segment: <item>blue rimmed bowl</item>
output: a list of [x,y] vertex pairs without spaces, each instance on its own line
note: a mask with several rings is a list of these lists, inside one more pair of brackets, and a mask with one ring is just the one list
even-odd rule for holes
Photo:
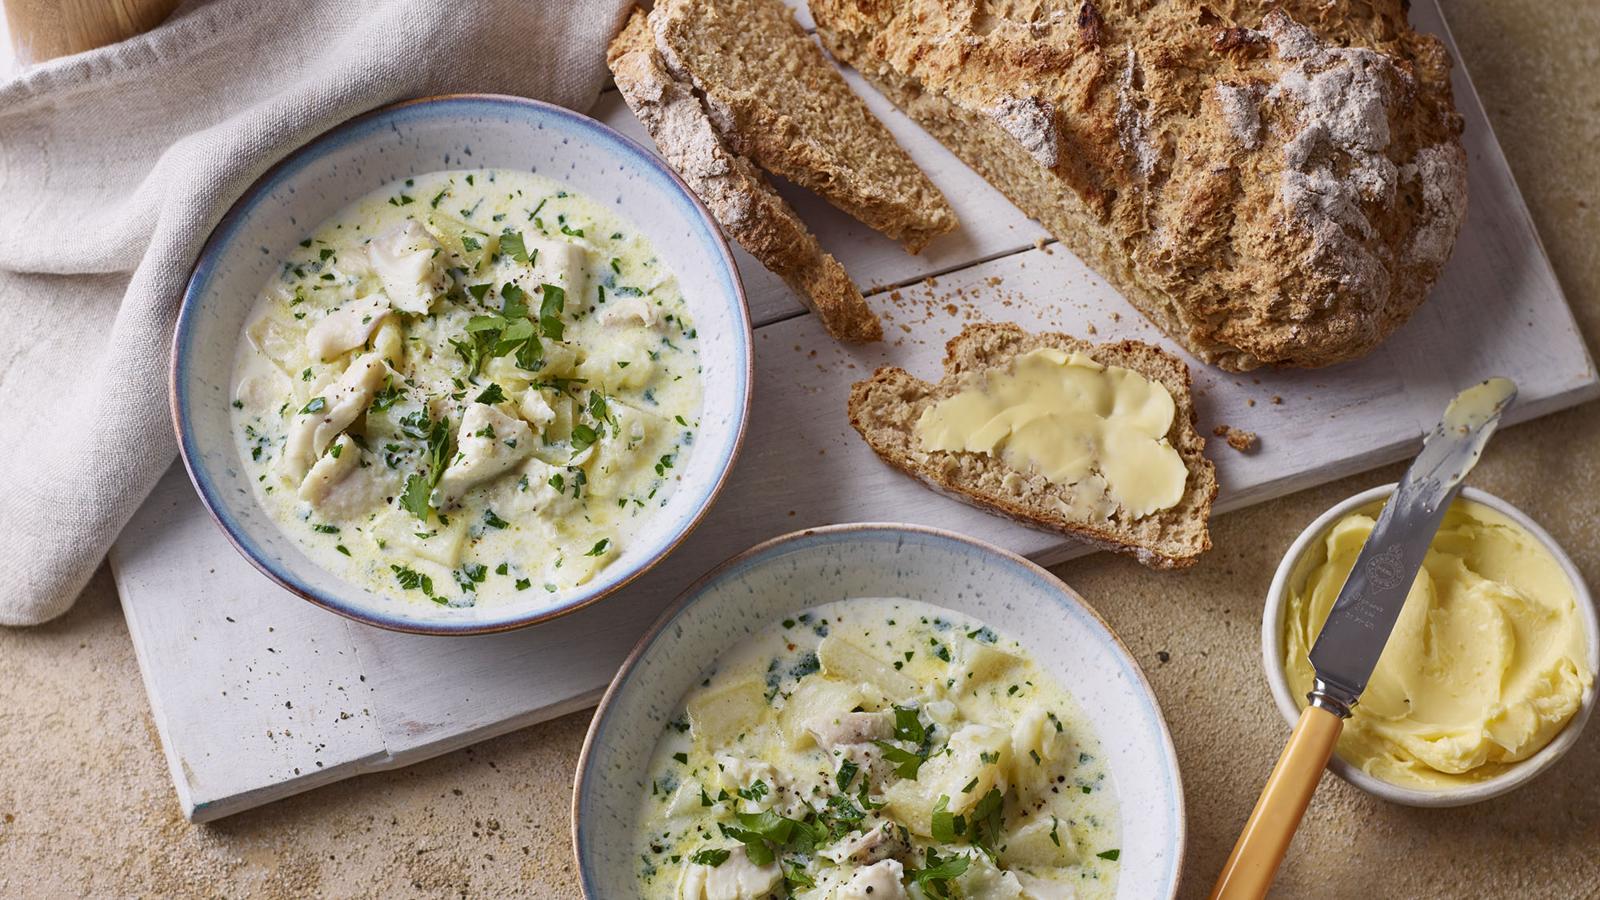
[[637,645],[604,696],[593,719],[579,760],[573,799],[573,839],[584,895],[597,900],[637,896],[635,840],[652,752],[687,692],[704,678],[717,658],[736,642],[808,607],[852,597],[896,597],[923,601],[981,621],[1021,643],[1073,696],[1100,740],[1117,791],[1121,818],[1119,898],[1158,898],[1176,895],[1185,841],[1183,795],[1176,756],[1161,710],[1137,663],[1104,621],[1071,589],[1032,562],[998,548],[951,532],[904,525],[854,524],[797,532],[765,542],[727,561],[689,587]]
[[[742,285],[732,255],[713,218],[673,171],[641,146],[588,117],[542,102],[495,95],[454,95],[410,101],[382,108],[343,123],[299,148],[260,178],[221,219],[198,258],[183,299],[171,355],[172,411],[182,459],[204,504],[237,549],[262,572],[295,595],[342,615],[387,629],[432,634],[480,634],[532,625],[573,611],[612,594],[664,558],[698,523],[721,489],[740,447],[748,414],[753,366],[751,331]],[[255,297],[289,252],[309,231],[348,204],[391,181],[435,171],[467,168],[506,168],[533,172],[564,183],[640,227],[676,274],[699,334],[704,384],[700,437],[676,489],[625,551],[586,585],[562,595],[460,609],[374,592],[331,573],[310,559],[258,504],[232,435],[229,409],[235,352]]]

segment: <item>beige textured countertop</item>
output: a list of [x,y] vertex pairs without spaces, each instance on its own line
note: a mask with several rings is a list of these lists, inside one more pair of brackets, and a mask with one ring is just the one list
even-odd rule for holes
[[[570,778],[589,714],[580,713],[397,772],[361,777],[207,826],[191,826],[180,817],[111,581],[102,571],[71,614],[41,629],[0,632],[0,896],[159,895],[576,896],[567,834]],[[1398,477],[1395,466],[1220,518],[1213,526],[1215,550],[1185,575],[1161,575],[1104,554],[1056,570],[1111,622],[1147,670],[1170,722],[1184,774],[1190,834],[1183,895],[1204,896],[1288,731],[1270,700],[1256,653],[1260,606],[1274,566],[1294,534],[1329,504],[1361,488]],[[1597,723],[1558,768],[1511,796],[1461,810],[1416,810],[1386,805],[1327,775],[1279,879],[1279,897],[1600,897],[1600,727]],[[1444,0],[1447,15],[1591,349],[1600,344],[1600,55],[1600,4],[1502,0]],[[1591,585],[1600,583],[1600,403],[1508,430],[1498,437],[1470,482],[1513,501],[1545,525],[1568,549]]]

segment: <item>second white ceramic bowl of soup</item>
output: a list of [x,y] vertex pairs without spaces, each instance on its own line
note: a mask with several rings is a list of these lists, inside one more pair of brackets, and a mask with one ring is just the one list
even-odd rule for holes
[[[221,220],[199,257],[184,299],[173,345],[172,404],[182,457],[204,503],[237,548],[266,575],[305,599],[351,618],[390,629],[435,634],[469,634],[521,627],[567,613],[609,595],[658,562],[697,524],[720,490],[742,442],[752,383],[751,333],[742,286],[727,243],[701,203],[660,159],[600,123],[569,110],[525,99],[487,95],[461,95],[406,102],[364,114],[310,141],[264,175]],[[339,252],[323,245],[317,231],[332,216],[387,185],[395,208],[468,218],[444,189],[417,194],[432,173],[465,170],[533,173],[551,187],[587,199],[609,219],[637,229],[647,247],[637,255],[674,275],[693,329],[678,329],[696,344],[703,395],[696,413],[678,420],[694,425],[694,445],[659,463],[672,489],[639,504],[638,526],[624,545],[588,543],[610,561],[585,581],[546,587],[536,575],[541,560],[508,558],[462,565],[464,592],[497,577],[509,587],[498,602],[464,603],[449,588],[450,572],[436,573],[432,591],[406,560],[397,560],[393,585],[343,571],[343,558],[360,554],[332,525],[313,519],[310,526],[333,542],[321,556],[279,511],[271,513],[256,489],[270,475],[237,438],[240,382],[234,360],[261,293],[290,272],[316,288],[317,280],[292,272],[298,264],[337,266],[368,246],[358,239]],[[584,234],[569,222],[535,222],[537,209],[526,214],[482,223],[479,229],[498,238],[502,228],[574,241]],[[507,304],[499,284],[470,285],[452,274],[493,315]],[[468,542],[505,526],[500,510],[475,510]],[[594,287],[568,299],[566,317],[595,304]],[[381,465],[388,448],[362,446],[362,465]],[[468,400],[488,389],[487,382],[458,385]],[[418,539],[440,529],[441,522],[418,520]],[[540,315],[537,283],[528,285],[533,317]],[[384,508],[404,506],[398,489],[382,500]],[[287,299],[286,315],[312,308]],[[266,454],[278,453],[281,441],[269,442]],[[402,469],[418,469],[409,458],[397,462]],[[303,378],[323,377],[307,366]],[[611,278],[604,259],[596,270]],[[391,542],[372,541],[382,552]]]
[[[689,588],[639,643],[608,690],[593,721],[579,762],[573,805],[573,836],[582,888],[591,899],[641,896],[641,824],[654,782],[651,767],[666,732],[686,730],[677,718],[688,694],[714,676],[724,655],[744,641],[792,621],[818,606],[855,598],[902,598],[943,608],[954,618],[987,625],[1003,640],[1014,640],[1071,697],[1104,754],[1120,820],[1113,854],[1118,865],[1114,896],[1126,898],[1168,897],[1176,893],[1185,839],[1183,795],[1175,754],[1161,711],[1139,667],[1109,628],[1074,592],[1044,570],[1013,554],[953,533],[909,526],[860,524],[798,532],[766,542],[726,562]],[[659,865],[682,865],[664,857]]]

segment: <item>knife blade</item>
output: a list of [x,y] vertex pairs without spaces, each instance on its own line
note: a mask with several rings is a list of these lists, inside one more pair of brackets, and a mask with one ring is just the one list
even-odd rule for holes
[[1460,490],[1463,479],[1475,465],[1502,415],[1516,397],[1516,386],[1510,379],[1495,377],[1469,388],[1455,397],[1378,517],[1309,654],[1316,675],[1309,697],[1311,704],[1347,718],[1367,685],[1443,517]]

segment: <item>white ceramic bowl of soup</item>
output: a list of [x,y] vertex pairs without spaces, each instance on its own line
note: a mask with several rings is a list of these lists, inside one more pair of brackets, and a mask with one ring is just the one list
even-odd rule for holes
[[[436,634],[484,633],[531,625],[576,610],[611,594],[660,561],[698,524],[720,490],[741,446],[753,381],[751,331],[742,285],[728,245],[704,206],[663,162],[637,144],[588,117],[538,101],[491,95],[454,95],[400,103],[367,113],[316,137],[263,175],[220,220],[199,257],[184,296],[172,352],[172,407],[182,458],[205,505],[237,549],[263,573],[296,595],[347,617],[389,629]],[[331,216],[380,187],[427,173],[463,169],[517,170],[551,178],[638,228],[675,273],[698,335],[703,394],[696,447],[676,473],[675,488],[619,555],[589,581],[554,597],[536,589],[510,602],[457,609],[352,582],[316,562],[256,501],[230,422],[235,355],[256,295],[309,232]]]
[[[1260,638],[1263,664],[1275,704],[1289,727],[1298,723],[1304,701],[1294,695],[1286,668],[1285,632],[1291,592],[1303,590],[1312,568],[1327,557],[1323,549],[1328,533],[1343,519],[1357,512],[1376,513],[1374,507],[1391,497],[1397,485],[1391,483],[1364,490],[1335,505],[1308,525],[1294,541],[1278,566],[1264,605]],[[1577,712],[1543,748],[1485,780],[1430,790],[1392,783],[1350,763],[1335,751],[1328,768],[1341,778],[1368,793],[1401,805],[1429,808],[1448,808],[1485,801],[1517,789],[1550,768],[1576,743],[1595,705],[1596,689],[1591,683],[1583,695]],[[1586,662],[1592,674],[1600,664],[1600,620],[1582,574],[1553,537],[1524,512],[1493,494],[1470,486],[1462,488],[1460,499],[1483,505],[1505,517],[1533,537],[1553,558],[1570,583],[1588,651]]]
[[573,836],[580,882],[587,897],[611,899],[638,896],[637,831],[653,753],[686,695],[716,669],[718,657],[739,641],[816,606],[851,598],[905,598],[941,607],[1013,639],[1070,694],[1097,737],[1116,790],[1121,820],[1117,898],[1156,898],[1176,894],[1185,842],[1183,795],[1176,756],[1160,708],[1140,668],[1118,638],[1082,598],[1043,569],[1014,554],[950,532],[903,525],[854,524],[796,532],[759,545],[726,562],[691,586],[638,644],[607,691],[592,722],[578,766],[573,804]]

